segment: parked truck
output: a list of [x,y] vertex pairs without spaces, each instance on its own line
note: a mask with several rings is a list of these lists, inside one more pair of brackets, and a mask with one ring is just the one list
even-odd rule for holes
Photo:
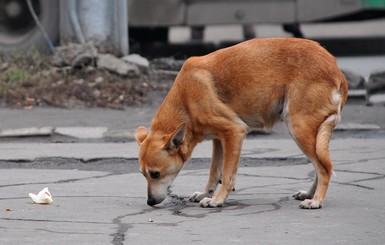
[[[385,17],[385,0],[258,0],[127,0],[127,5],[129,35],[131,40],[140,42],[167,41],[169,28],[176,26],[187,26],[197,30],[201,29],[208,25],[220,25],[237,24],[242,25],[264,23],[273,23],[285,25],[287,30],[298,36],[298,25],[302,23],[358,20]],[[26,0],[0,0],[0,52],[13,52],[26,50],[33,46],[39,49],[45,49],[47,43],[33,18]],[[55,43],[66,38],[62,19],[69,14],[62,8],[63,0],[30,0],[34,11],[50,40]],[[83,6],[87,4],[87,0],[77,0],[76,4],[83,2]],[[76,14],[81,15],[83,10],[79,8]]]

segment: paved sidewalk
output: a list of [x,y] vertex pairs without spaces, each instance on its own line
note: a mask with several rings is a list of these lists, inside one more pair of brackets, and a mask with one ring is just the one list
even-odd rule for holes
[[[144,125],[149,127],[157,106],[156,104],[152,107],[132,108],[127,108],[123,111],[117,110],[110,110],[97,108],[89,109],[76,109],[36,108],[30,111],[0,108],[0,139],[7,136],[20,137],[20,136],[29,137],[37,136],[46,137],[48,142],[51,135],[64,135],[84,142],[87,139],[100,139],[106,141],[122,140],[129,141],[134,140],[134,132],[139,125]],[[342,111],[342,122],[337,126],[338,130],[372,130],[385,129],[385,107],[381,106],[368,107],[358,104],[347,104]],[[285,127],[275,129],[276,133],[275,137],[282,138],[288,138],[289,136]]]
[[[331,144],[331,152],[335,165],[336,175],[333,179],[323,208],[319,210],[302,210],[297,207],[299,203],[290,196],[297,190],[310,188],[314,173],[311,164],[256,167],[241,167],[237,178],[236,191],[232,193],[225,207],[217,209],[202,209],[198,204],[185,201],[190,194],[203,188],[208,176],[208,169],[183,170],[173,184],[173,194],[157,207],[146,206],[146,181],[137,171],[125,174],[102,171],[27,169],[0,169],[0,244],[182,244],[308,244],[310,240],[312,244],[383,244],[385,237],[384,225],[385,219],[385,210],[383,206],[385,199],[385,169],[384,165],[385,155],[383,139],[334,139]],[[284,139],[265,140],[246,140],[242,156],[263,159],[271,158],[283,161],[288,157],[292,159],[303,157],[293,141]],[[55,202],[51,205],[34,205],[28,196],[29,191],[35,193],[48,186]],[[110,143],[108,148],[103,145],[105,154],[111,151],[130,157],[135,151],[135,142],[131,144],[116,144]],[[193,157],[210,157],[210,143],[204,143],[197,148]],[[73,156],[87,151],[80,147],[71,149]],[[40,148],[33,151],[39,151],[48,145],[42,144]],[[1,145],[0,152],[5,153],[4,145]]]

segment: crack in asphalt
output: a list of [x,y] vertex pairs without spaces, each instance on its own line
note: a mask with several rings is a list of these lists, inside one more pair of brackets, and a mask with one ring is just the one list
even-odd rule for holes
[[[0,168],[5,169],[12,169],[16,168],[31,169],[76,169],[86,171],[96,171],[120,173],[129,173],[138,172],[139,166],[138,168],[139,163],[137,158],[116,158],[94,159],[87,160],[72,158],[49,157],[47,158],[38,158],[31,161],[29,160],[14,160],[0,161]],[[309,164],[309,160],[305,157],[265,158],[241,157],[239,163],[239,167],[251,167],[274,166],[292,166]],[[211,158],[191,158],[184,166],[183,170],[189,170],[208,169],[210,164]]]
[[[290,197],[286,196],[278,200],[277,202],[265,204],[260,204],[256,206],[264,206],[269,205],[267,206],[272,206],[272,209],[263,210],[255,212],[248,213],[242,214],[238,214],[238,216],[241,216],[253,214],[260,214],[264,213],[277,211],[281,209],[282,207],[282,203],[290,201]],[[245,206],[252,206],[250,205],[241,204],[239,200],[237,203]]]
[[[340,166],[348,165],[358,163],[366,163],[370,161],[377,160],[377,161],[379,160],[383,160],[384,162],[385,158],[385,157],[374,157],[372,158],[368,158],[357,160],[349,160],[343,161],[345,160],[340,160],[337,162],[341,162],[337,165]],[[366,151],[365,153],[367,153]]]
[[33,182],[21,183],[4,185],[0,185],[0,188],[9,187],[21,186],[28,185],[38,185],[57,184],[62,184],[81,181],[92,179],[95,179],[104,178],[117,175],[121,175],[121,173],[108,173],[104,175],[86,177],[84,178],[76,178],[60,180],[56,181],[38,182]]
[[[253,214],[260,214],[268,212],[272,212],[281,209],[282,203],[290,201],[290,197],[286,196],[273,203],[259,204],[250,204],[242,203],[248,200],[228,200],[222,207],[212,208],[201,208],[202,212],[193,215],[183,211],[188,208],[199,207],[199,204],[186,201],[187,198],[183,197],[174,194],[168,195],[171,199],[170,203],[166,203],[163,207],[154,207],[145,211],[130,215],[138,215],[158,210],[159,209],[167,209],[171,215],[181,216],[179,217],[190,218],[188,219],[171,223],[157,223],[157,225],[177,226],[179,224],[191,221],[191,219],[199,219],[204,218],[212,214],[219,213],[225,210],[241,210],[253,206],[267,206],[273,208],[268,208],[260,211],[254,212],[249,212],[242,214],[236,214],[236,216],[241,216]],[[144,224],[143,222],[139,224]]]
[[[252,205],[263,206],[272,206],[272,208],[270,209],[259,211],[253,213],[241,214],[236,214],[240,216],[244,215],[257,214],[276,211],[282,207],[282,203],[286,202],[290,200],[290,196],[283,197],[278,201],[273,203],[259,204],[253,204],[249,205],[241,202],[245,200],[229,200],[225,203],[223,207],[216,208],[207,212],[193,215],[190,215],[183,212],[183,210],[187,208],[193,206],[187,204],[186,198],[174,194],[168,196],[171,197],[171,201],[169,204],[165,204],[164,208],[170,209],[172,215],[176,215],[189,218],[203,218],[212,213],[221,212],[224,208],[232,207],[232,210],[236,210],[243,209]],[[369,190],[374,190],[375,188],[362,185],[356,183],[364,181],[371,181],[376,180],[385,179],[385,175],[380,173],[359,171],[341,170],[334,170],[337,172],[345,172],[350,173],[376,175],[371,178],[365,178],[349,181],[351,182],[339,182],[333,181],[333,183],[344,185],[348,185]],[[313,181],[313,176],[315,175],[315,171],[313,170],[308,173],[308,177],[304,178],[292,177],[287,177],[268,175],[238,174],[238,175],[243,176],[253,177],[270,178],[277,178],[295,180],[301,181],[302,182],[288,183],[287,184],[309,183]],[[250,189],[272,187],[276,186],[283,185],[282,183],[278,184],[272,184],[260,186],[254,186],[242,188],[237,189],[237,193]]]
[[[252,186],[241,188],[237,188],[236,190],[238,193],[243,191],[253,189],[257,189],[269,187],[286,186],[293,185],[297,185],[303,183],[309,183],[314,181],[310,179],[305,179],[308,181],[292,182],[286,183],[272,184],[264,185]],[[244,195],[243,193],[242,195]]]
[[82,159],[73,158],[51,157],[44,157],[40,158],[37,158],[33,160],[0,160],[0,168],[5,169],[14,169],[18,168],[27,169],[63,169],[70,170],[77,169],[83,171],[97,171],[104,172],[123,173],[127,173],[138,172],[138,158],[98,158],[86,160]]
[[111,242],[112,244],[117,245],[123,245],[123,243],[125,240],[126,233],[128,230],[128,229],[133,227],[132,225],[127,223],[123,223],[121,220],[126,217],[131,215],[129,214],[124,215],[118,216],[112,220],[112,223],[118,226],[117,231],[114,233],[110,235],[113,236],[113,240]]
[[60,234],[68,234],[75,235],[73,234],[84,235],[99,235],[104,233],[88,232],[74,232],[58,231],[54,231],[49,229],[37,228],[33,230],[38,231],[43,231],[51,233]]
[[40,222],[59,223],[67,223],[86,224],[110,224],[108,225],[112,224],[108,222],[87,221],[83,221],[65,220],[57,220],[39,219],[33,219],[15,218],[10,218],[0,217],[0,220],[11,221],[30,222]]
[[359,171],[345,170],[335,170],[335,172],[340,172],[356,174],[360,174],[375,175],[374,177],[369,178],[365,178],[354,180],[347,182],[340,182],[334,181],[332,182],[338,184],[343,185],[352,186],[369,190],[375,190],[375,188],[359,184],[356,184],[360,182],[378,180],[385,179],[385,175],[383,174],[378,173],[374,172]]
[[310,178],[300,178],[296,177],[282,176],[266,175],[251,174],[239,173],[238,172],[237,176],[254,177],[261,178],[267,178],[282,179],[299,180],[307,180]]
[[375,190],[375,188],[362,185],[358,184],[351,183],[345,182],[337,182],[333,181],[333,183],[334,183],[347,186],[352,186],[365,189],[368,190]]
[[[73,195],[55,195],[55,198],[122,198],[122,196],[111,196],[93,195],[81,195],[77,196]],[[29,199],[29,197],[22,196],[24,197],[8,197],[4,198],[0,197],[0,201],[7,200],[12,200],[25,199]],[[129,198],[133,198],[135,197],[131,197]]]
[[[193,203],[187,201],[188,197],[184,197],[173,194],[169,195],[170,200],[161,207],[154,207],[134,213],[120,215],[112,219],[112,222],[83,221],[38,219],[8,218],[0,217],[0,220],[9,221],[32,222],[74,223],[85,224],[105,224],[118,226],[113,234],[109,234],[112,238],[111,243],[115,245],[121,245],[127,240],[127,232],[136,225],[177,226],[182,223],[188,222],[194,219],[199,219],[204,218],[212,214],[219,213],[225,210],[240,210],[254,206],[262,207],[262,210],[251,212],[236,214],[237,216],[256,215],[270,212],[274,212],[282,208],[282,204],[291,200],[290,196],[284,196],[275,202],[258,204],[252,203],[248,205],[249,199],[230,199],[225,203],[223,207],[206,209],[202,209],[202,211],[194,214],[189,214],[185,209],[199,207],[199,204]],[[187,219],[176,222],[154,222],[126,223],[122,221],[124,218],[153,212],[160,209],[165,209],[169,211],[171,215],[181,216]],[[263,185],[246,187],[237,189],[237,193],[233,194],[247,195],[238,192],[252,189],[261,188],[272,187],[284,185],[296,185],[300,183],[307,183],[313,181],[315,173],[313,169],[313,171],[308,172],[308,176],[303,178],[287,176],[264,175],[239,173],[238,176],[294,180],[296,182]],[[360,171],[340,170],[335,169],[336,172],[340,172],[354,174],[367,174],[374,177],[356,179],[348,182],[342,182],[332,181],[337,184],[352,186],[369,190],[374,190],[375,188],[363,185],[358,183],[365,181],[371,181],[385,179],[385,175],[380,173]],[[271,163],[278,162],[278,165],[288,165],[292,163],[303,164],[309,164],[306,158],[299,159],[293,158],[288,161],[288,158],[282,159],[270,159],[270,163],[263,163],[266,159],[257,159],[242,158],[243,162],[239,167],[260,166],[273,166]],[[125,173],[115,172],[109,172],[103,175],[86,177],[34,183],[23,183],[4,185],[0,185],[1,188],[37,184],[62,184],[93,179],[105,178],[107,177],[124,174]],[[194,166],[195,173],[190,171],[189,175],[195,175],[199,174],[199,169],[208,167],[207,163],[208,159],[200,159],[196,161],[202,165]],[[48,229],[34,229],[41,231],[64,234],[101,234],[99,233],[79,233],[55,231]],[[86,198],[90,197],[109,197],[107,196],[60,196],[64,197]],[[0,200],[21,199],[26,197],[14,197],[12,198],[0,198]],[[346,162],[338,165],[344,165],[357,162]],[[372,159],[365,159],[360,162],[370,161]],[[252,160],[253,164],[249,164]]]

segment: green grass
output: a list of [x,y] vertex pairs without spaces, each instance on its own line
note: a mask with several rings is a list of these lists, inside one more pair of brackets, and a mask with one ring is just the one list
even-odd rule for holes
[[15,70],[11,70],[5,73],[3,77],[4,82],[8,83],[12,83],[22,81],[28,80],[30,77],[30,76],[29,72],[23,69],[13,69]]

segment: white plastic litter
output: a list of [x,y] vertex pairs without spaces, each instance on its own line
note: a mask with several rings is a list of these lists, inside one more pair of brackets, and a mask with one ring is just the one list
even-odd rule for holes
[[32,193],[29,193],[29,197],[33,200],[34,203],[41,204],[49,204],[53,203],[53,200],[51,195],[47,187],[46,187],[42,190],[36,195]]

